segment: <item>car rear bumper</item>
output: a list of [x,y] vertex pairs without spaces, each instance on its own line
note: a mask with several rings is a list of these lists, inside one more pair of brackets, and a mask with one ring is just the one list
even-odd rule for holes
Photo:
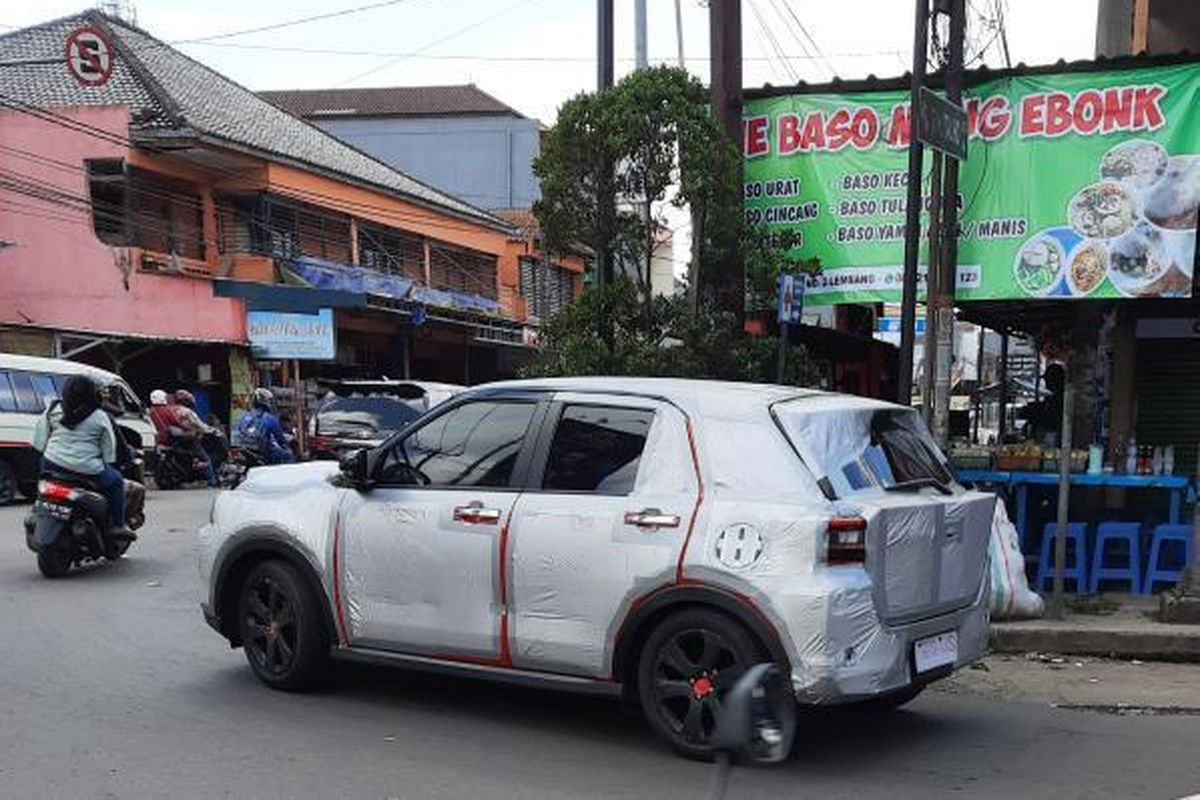
[[[986,583],[971,604],[952,611],[899,625],[885,625],[878,618],[869,587],[837,590],[822,599],[823,625],[806,628],[806,640],[796,642],[797,653],[793,660],[792,681],[798,701],[807,704],[836,704],[868,699],[907,688],[912,685],[934,681],[976,661],[986,652],[989,623]],[[914,646],[917,641],[952,631],[957,634],[957,657],[953,664],[918,673],[914,661]]]

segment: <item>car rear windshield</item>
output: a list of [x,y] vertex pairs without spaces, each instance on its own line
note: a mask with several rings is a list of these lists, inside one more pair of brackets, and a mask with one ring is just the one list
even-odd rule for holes
[[816,474],[826,494],[838,499],[873,489],[893,490],[925,487],[944,488],[954,485],[954,478],[919,415],[914,410],[867,405],[824,409],[805,413],[802,402],[779,405],[777,416],[782,428],[807,464]]
[[398,431],[422,414],[420,410],[407,402],[393,397],[379,396],[329,397],[318,411],[318,423],[320,432],[325,434],[356,433],[379,431]]

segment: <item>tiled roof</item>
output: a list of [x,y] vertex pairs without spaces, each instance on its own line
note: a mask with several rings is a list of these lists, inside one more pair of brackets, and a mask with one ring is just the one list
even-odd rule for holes
[[[254,93],[133,26],[94,10],[0,36],[0,62],[8,62],[0,71],[0,103],[13,100],[38,107],[120,104],[130,106],[133,132],[167,129],[196,134],[257,152],[270,159],[294,163],[350,182],[361,183],[487,226],[510,230],[507,224],[484,211],[407,176],[258,97]],[[101,87],[83,86],[70,76],[63,61],[64,45],[70,31],[87,23],[100,29],[112,40],[117,57],[112,79]],[[44,63],[11,65],[31,61]]]
[[366,88],[264,91],[258,95],[282,109],[304,118],[340,116],[439,116],[502,115],[524,118],[521,114],[494,97],[482,91],[472,84],[444,86],[409,86]]

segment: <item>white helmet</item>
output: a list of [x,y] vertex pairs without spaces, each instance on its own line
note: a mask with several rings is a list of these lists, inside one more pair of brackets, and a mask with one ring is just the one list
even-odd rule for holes
[[157,388],[150,393],[150,401],[152,405],[166,405],[168,401],[167,395],[165,391]]

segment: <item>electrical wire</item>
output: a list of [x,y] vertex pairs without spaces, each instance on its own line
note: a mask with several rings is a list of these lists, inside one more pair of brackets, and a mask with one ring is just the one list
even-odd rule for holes
[[[234,49],[307,55],[325,55],[347,57],[410,58],[421,60],[435,60],[529,64],[557,63],[595,63],[594,56],[496,56],[469,54],[433,54],[413,51],[354,50],[229,42],[194,42],[198,45]],[[828,54],[829,58],[874,58],[904,53],[899,50],[837,52]],[[819,60],[824,57],[807,51],[802,53],[784,53],[788,60]],[[774,60],[774,56],[743,56],[743,62],[766,62]],[[677,63],[677,57],[653,57],[648,60],[652,63]],[[691,56],[684,61],[707,64],[710,60],[708,56]],[[621,57],[616,61],[632,63],[636,60],[632,57]]]
[[795,12],[791,5],[790,0],[780,0],[784,8],[808,42],[812,49],[823,62],[833,77],[838,77],[837,71],[826,56],[811,34]]
[[[479,27],[494,19],[529,3],[534,0],[518,0],[518,1],[478,20],[455,30],[416,49],[413,54],[420,54],[448,41]],[[405,55],[392,58],[381,64],[359,73],[336,84],[340,86],[355,82],[390,67],[409,56]]]
[[343,9],[336,11],[245,29],[231,31],[188,39],[174,41],[169,44],[197,43],[236,37],[256,33],[266,32],[322,20],[345,16],[371,10],[400,4],[408,0],[383,0],[371,4]]
[[786,78],[789,83],[798,83],[798,76],[784,56],[778,42],[772,34],[755,1],[749,0],[748,4],[754,16],[763,40],[775,54],[777,60]]

